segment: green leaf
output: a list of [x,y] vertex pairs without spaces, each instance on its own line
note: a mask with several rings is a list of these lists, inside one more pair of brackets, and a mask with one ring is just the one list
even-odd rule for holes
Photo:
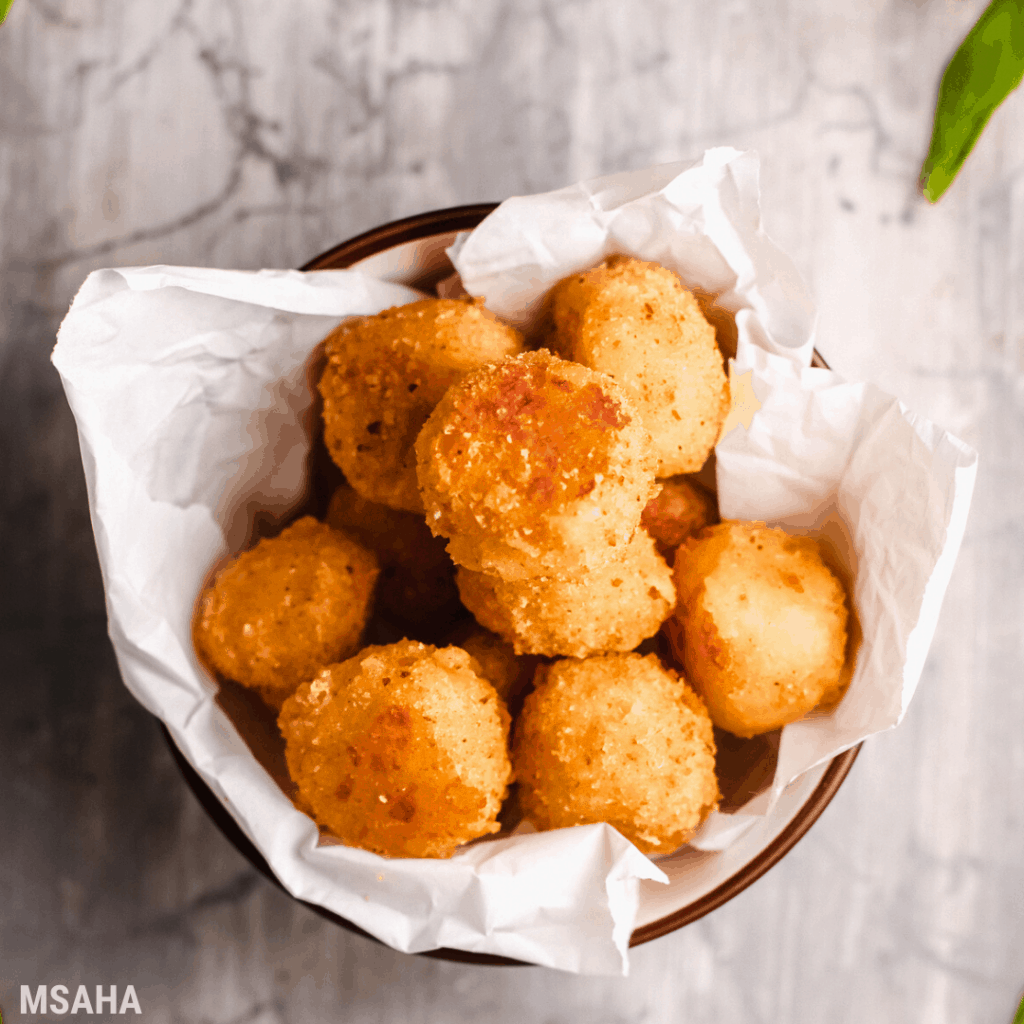
[[0,0],[0,23],[1,25],[6,18],[14,0]]
[[945,71],[940,85],[930,148],[921,171],[920,184],[925,196],[934,204],[952,182],[992,114],[1007,95],[1020,84],[1024,71],[1024,0],[993,0],[957,50]]
[[1023,998],[1016,1012],[1011,1024],[1024,1024],[1024,998]]

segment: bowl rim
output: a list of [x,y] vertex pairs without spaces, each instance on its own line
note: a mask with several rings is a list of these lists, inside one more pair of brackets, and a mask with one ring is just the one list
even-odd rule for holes
[[362,233],[318,255],[300,267],[300,272],[333,269],[344,269],[361,260],[402,244],[435,235],[471,230],[501,204],[490,202],[429,211],[392,221]]
[[[721,884],[690,904],[643,926],[634,929],[629,944],[631,948],[664,936],[707,915],[749,887],[779,862],[802,839],[830,803],[851,769],[862,747],[863,742],[834,757],[814,790],[787,825],[762,851]],[[188,787],[223,835],[261,875],[282,892],[288,892],[257,848],[246,835],[219,799],[182,754],[165,724],[159,722],[165,741]],[[496,955],[444,947],[415,954],[436,959],[487,966],[538,966],[528,962]],[[297,901],[322,918],[380,945],[386,945],[380,939],[339,915],[317,904],[292,896]]]
[[[832,758],[821,779],[790,821],[766,847],[723,882],[688,905],[633,930],[629,947],[643,944],[696,921],[735,897],[769,871],[800,841],[825,810],[848,775],[864,743],[859,743]],[[348,268],[366,258],[407,243],[438,235],[474,229],[499,203],[479,203],[429,211],[381,224],[321,253],[299,268],[301,272]],[[282,891],[287,891],[260,853],[206,783],[185,759],[162,722],[164,737],[187,784],[222,833],[262,875]],[[494,966],[537,966],[516,959],[442,947],[416,954],[443,960]],[[293,897],[323,918],[383,946],[380,940],[351,922],[317,904]],[[827,369],[828,365],[815,348],[811,365]]]

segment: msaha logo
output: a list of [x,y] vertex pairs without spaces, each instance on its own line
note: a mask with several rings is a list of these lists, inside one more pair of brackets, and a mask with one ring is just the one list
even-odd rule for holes
[[79,985],[73,999],[69,1003],[70,991],[67,986],[59,984],[50,987],[39,985],[33,994],[30,985],[20,986],[20,1008],[22,1014],[48,1014],[58,1016],[69,1014],[124,1014],[132,1010],[137,1015],[142,1012],[136,991],[132,985],[126,986],[119,1002],[117,986],[112,985],[105,994],[103,985],[95,985],[94,998],[90,998],[88,986]]

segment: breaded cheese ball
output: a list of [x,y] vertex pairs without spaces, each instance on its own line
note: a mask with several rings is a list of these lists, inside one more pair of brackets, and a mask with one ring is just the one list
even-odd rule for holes
[[482,305],[447,299],[424,299],[374,315],[346,321],[326,338],[327,365],[318,386],[324,402],[325,443],[332,457],[354,489],[368,500],[415,512],[423,511],[416,478],[414,445],[417,434],[447,388],[472,369],[523,350],[522,338],[515,330],[497,321]]
[[665,626],[673,652],[683,665],[688,678],[702,696],[716,725],[738,736],[749,737],[777,729],[804,716],[839,686],[845,659],[848,611],[843,587],[824,562],[816,539],[792,536],[759,523],[726,521],[686,541],[677,551],[674,568],[678,599],[677,611]]
[[219,674],[259,691],[266,702],[277,709],[301,682],[311,679],[323,665],[348,657],[356,650],[368,616],[379,569],[376,556],[348,536],[310,517],[303,517],[273,538],[261,540],[253,549],[242,553],[217,573],[211,586],[201,595],[194,633],[198,651]]
[[538,669],[534,692],[528,696],[517,724],[513,761],[523,813],[540,830],[607,821],[645,853],[669,853],[686,843],[719,802],[712,723],[699,697],[654,655],[612,654],[580,660],[564,660]]
[[519,355],[469,374],[447,392],[430,417],[416,443],[418,472],[428,525],[435,534],[451,538],[447,550],[457,564],[509,580],[552,574],[570,575],[605,564],[621,553],[637,528],[645,504],[657,491],[650,437],[619,386],[608,377],[540,350]]
[[479,664],[482,675],[491,683],[510,711],[514,704],[531,682],[538,659],[518,656],[512,645],[493,632],[482,627],[472,620],[468,620],[450,634],[449,643],[466,651]]
[[683,287],[676,274],[660,265],[614,255],[592,270],[566,278],[554,287],[548,304],[549,337],[562,355],[609,375],[625,387],[654,440],[660,478],[699,470],[715,445],[730,406],[728,381],[714,333],[693,294]]
[[328,666],[286,701],[279,718],[289,772],[298,789],[299,806],[346,844],[391,857],[449,857],[460,844],[499,830],[497,818],[511,773],[507,749],[509,715],[491,684],[482,677],[477,663],[461,648],[442,649],[407,640],[386,646],[370,646],[345,662]]
[[455,567],[446,553],[444,540],[432,535],[422,515],[399,510],[365,499],[350,487],[342,485],[332,495],[325,518],[328,525],[348,533],[377,555],[382,570],[377,588],[376,607],[378,612],[403,625],[417,626],[440,623],[444,629],[461,610],[454,580]]
[[480,624],[512,643],[516,653],[583,658],[594,653],[631,651],[647,638],[655,635],[673,610],[676,598],[671,569],[657,552],[651,536],[639,529],[618,560],[569,580],[547,577],[509,581],[459,567],[456,580],[463,602]]
[[718,514],[716,497],[693,479],[682,475],[658,481],[663,486],[658,495],[649,502],[642,515],[641,525],[655,540],[659,553],[671,563],[676,549],[689,536],[718,521]]

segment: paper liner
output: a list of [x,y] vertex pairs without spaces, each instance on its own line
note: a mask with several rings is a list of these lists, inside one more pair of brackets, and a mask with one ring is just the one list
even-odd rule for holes
[[[195,600],[212,567],[250,541],[262,518],[284,519],[308,497],[316,346],[341,319],[414,300],[418,292],[352,271],[253,273],[155,266],[90,274],[62,326],[53,356],[77,422],[114,648],[127,686],[168,728],[182,751],[294,895],[317,903],[409,953],[443,946],[507,956],[587,974],[625,973],[640,879],[666,881],[664,873],[606,824],[471,844],[448,861],[392,860],[323,841],[312,821],[294,809],[273,750],[260,751],[254,718],[234,707],[230,718],[231,687],[218,688],[196,661],[189,628]],[[963,530],[976,464],[974,453],[869,385],[851,385],[808,365],[813,344],[813,306],[792,264],[764,235],[759,224],[756,156],[719,148],[700,161],[611,176],[550,194],[509,200],[455,246],[453,259],[467,290],[526,327],[551,283],[616,251],[663,262],[737,316],[736,379],[749,372],[750,413],[717,447],[721,513],[808,528],[834,523],[847,544],[848,570],[864,637],[848,695],[836,710],[784,729],[772,785],[731,815],[715,815],[696,845],[722,847],[754,812],[764,812],[789,777],[899,720],[916,684]]]

